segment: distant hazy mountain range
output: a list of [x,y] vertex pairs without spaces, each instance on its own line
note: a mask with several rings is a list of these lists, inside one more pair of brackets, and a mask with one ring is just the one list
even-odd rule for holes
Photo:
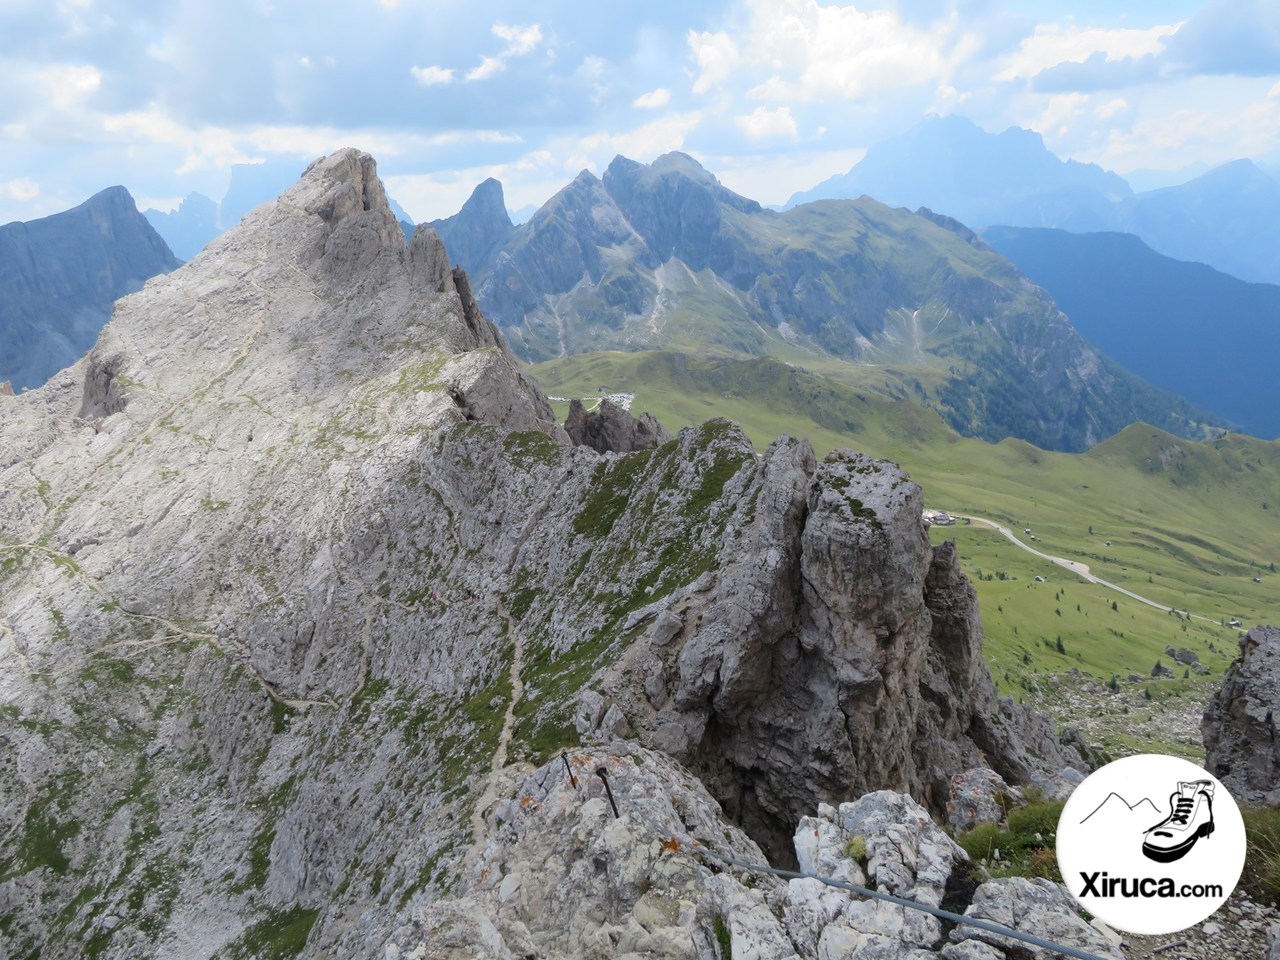
[[967,228],[949,218],[888,207],[871,199],[822,201],[779,213],[732,192],[691,158],[675,152],[646,165],[618,156],[600,179],[585,170],[522,225],[511,224],[497,180],[483,183],[457,215],[435,223],[452,258],[471,273],[481,308],[505,329],[514,349],[533,361],[606,349],[673,349],[702,354],[768,355],[807,365],[891,365],[907,393],[937,408],[959,432],[995,440],[1015,435],[1045,448],[1083,450],[1136,419],[1182,433],[1198,433],[1205,418],[1180,400],[1143,382],[1091,348],[1049,298]]
[[79,359],[93,343],[110,316],[115,299],[140,289],[148,278],[175,269],[180,262],[138,211],[127,189],[118,185],[102,191],[73,209],[38,220],[0,225],[0,381],[10,380],[15,390],[38,386],[56,372]]
[[[210,240],[239,223],[245,214],[259,205],[274,200],[297,181],[307,164],[286,159],[254,164],[237,164],[232,166],[229,187],[220,203],[200,193],[189,194],[176,210],[165,212],[149,208],[143,215],[166,241],[176,256],[185,261],[199,253]],[[412,232],[411,217],[393,200],[388,198],[393,212],[401,223],[407,238]]]
[[1061,160],[1048,151],[1038,133],[1015,127],[998,134],[988,133],[962,117],[928,118],[902,135],[874,145],[854,168],[790,199],[788,208],[817,199],[869,195],[893,206],[927,206],[977,228],[995,225],[1057,228],[1074,231],[1119,231],[1137,234],[1156,251],[1179,259],[1199,261],[1246,280],[1280,283],[1280,249],[1274,225],[1280,221],[1280,180],[1247,159],[1214,168],[1180,185],[1135,194],[1124,179],[1095,165]]
[[1247,283],[1202,264],[1182,262],[1155,253],[1136,236],[1116,233],[1073,234],[1057,230],[992,226],[982,237],[1049,293],[1088,340],[1133,372],[1227,418],[1245,431],[1264,438],[1280,438],[1280,403],[1276,402],[1275,371],[1280,358],[1280,285]]
[[869,195],[891,206],[928,207],[977,228],[994,224],[1053,226],[1068,229],[1090,229],[1113,203],[1132,197],[1133,192],[1123,178],[1096,165],[1060,160],[1046,148],[1039,133],[1016,127],[992,135],[961,116],[929,117],[903,134],[873,145],[855,167],[789,199],[788,208],[820,199],[847,198]]

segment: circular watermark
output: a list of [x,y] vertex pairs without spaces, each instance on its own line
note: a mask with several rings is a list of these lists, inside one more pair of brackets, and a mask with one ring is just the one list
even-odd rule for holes
[[1138,934],[1165,934],[1184,930],[1206,919],[1226,901],[1239,879],[1245,861],[1246,841],[1243,821],[1233,798],[1218,780],[1191,762],[1170,756],[1148,754],[1124,758],[1100,768],[1082,782],[1072,794],[1061,813],[1056,840],[1058,862],[1065,884],[1083,908],[1117,930]]

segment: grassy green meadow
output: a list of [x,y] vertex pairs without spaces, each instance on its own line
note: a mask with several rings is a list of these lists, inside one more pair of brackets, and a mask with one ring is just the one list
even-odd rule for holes
[[672,430],[719,415],[737,420],[760,450],[781,433],[808,438],[819,454],[847,446],[898,461],[923,488],[927,506],[996,520],[1020,532],[1028,527],[1039,540],[1030,544],[1042,552],[1086,563],[1094,574],[1155,601],[1208,619],[1178,617],[1084,580],[1019,548],[988,527],[933,527],[934,542],[954,539],[978,593],[987,637],[987,657],[1001,690],[1041,701],[1055,689],[1047,679],[1076,669],[1104,684],[1116,675],[1123,686],[1130,672],[1148,677],[1157,660],[1170,665],[1165,646],[1192,648],[1212,673],[1184,679],[1181,665],[1176,678],[1147,683],[1155,705],[1172,696],[1204,701],[1237,651],[1237,630],[1225,625],[1234,617],[1249,625],[1280,621],[1280,446],[1235,433],[1217,441],[1191,442],[1138,423],[1082,454],[1049,453],[1017,439],[993,444],[957,436],[936,413],[912,400],[916,370],[845,365],[825,375],[769,358],[697,358],[679,353],[607,353],[576,355],[532,368],[547,392],[564,397],[620,392],[636,394],[633,412],[650,411]]

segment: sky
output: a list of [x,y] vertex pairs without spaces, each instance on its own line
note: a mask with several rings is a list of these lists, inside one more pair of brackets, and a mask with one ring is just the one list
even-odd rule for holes
[[1280,3],[1272,0],[915,0],[848,3],[796,0],[460,2],[456,0],[164,0],[0,0],[0,222],[39,217],[73,206],[104,187],[122,182],[142,207],[171,208],[190,191],[221,199],[233,164],[293,158],[300,165],[344,145],[374,154],[389,191],[417,221],[452,215],[481,179],[498,177],[512,210],[543,202],[584,168],[600,174],[617,153],[646,162],[671,149],[692,154],[733,190],[775,204],[856,163],[869,145],[904,131],[930,114],[962,114],[993,133],[1015,125],[1037,130],[1056,154],[1119,171],[1202,167],[1241,157],[1280,159]]

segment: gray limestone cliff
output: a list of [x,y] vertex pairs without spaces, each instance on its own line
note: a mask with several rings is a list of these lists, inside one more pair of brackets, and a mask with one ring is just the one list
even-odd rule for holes
[[1280,628],[1260,625],[1240,638],[1241,655],[1228,670],[1219,689],[1205,711],[1202,728],[1207,755],[1206,766],[1231,792],[1239,803],[1275,805],[1280,802],[1280,749],[1277,745],[1275,710],[1280,707]]
[[[546,804],[560,751],[606,764],[626,752],[657,779],[618,783],[622,798],[681,787],[680,817],[739,852],[788,858],[800,818],[873,789],[896,788],[941,811],[949,777],[984,758],[1010,780],[1060,768],[1074,758],[1026,716],[1000,705],[982,662],[976,601],[948,549],[932,550],[921,524],[921,492],[895,465],[844,452],[817,463],[807,442],[783,438],[759,455],[736,425],[714,420],[638,453],[604,453],[572,443],[427,226],[406,245],[369,156],[348,149],[316,162],[279,201],[257,209],[189,264],[121,301],[90,355],[33,392],[0,398],[0,937],[0,955],[45,957],[251,957],[288,950],[302,956],[381,957],[393,933],[428,915],[463,931],[495,921],[465,898],[493,887],[493,844],[505,842],[518,810]],[[578,871],[631,869],[609,850],[650,842],[635,823],[607,825],[598,805],[572,812],[580,844],[600,846]],[[498,885],[498,898],[534,904],[557,895],[534,874]],[[718,886],[705,895],[754,911],[760,896]],[[650,917],[686,909],[654,896]],[[583,902],[602,916],[622,900]],[[689,920],[711,929],[710,905]]]

